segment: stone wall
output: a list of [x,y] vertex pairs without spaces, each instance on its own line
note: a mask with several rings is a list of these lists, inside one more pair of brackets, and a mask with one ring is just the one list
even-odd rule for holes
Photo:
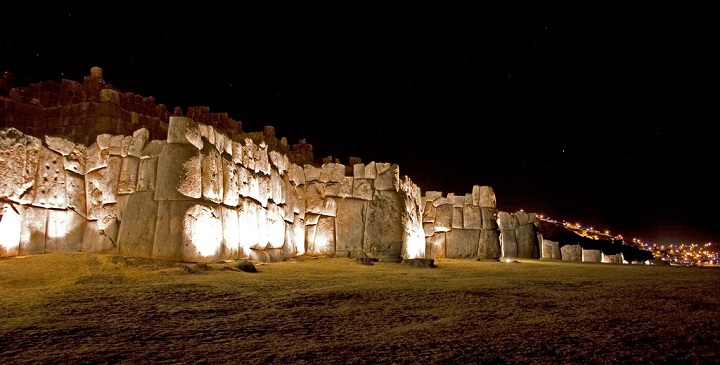
[[500,258],[500,245],[495,194],[491,187],[474,185],[471,193],[463,195],[457,195],[449,192],[444,198],[441,191],[428,191],[422,199],[424,210],[422,218],[428,258]]
[[189,107],[184,115],[179,107],[171,113],[153,99],[119,91],[102,79],[102,70],[95,67],[82,83],[64,79],[60,84],[50,81],[16,88],[7,72],[0,80],[0,257],[60,251],[84,251],[197,262],[234,259],[277,260],[298,255],[367,256],[385,260],[416,258],[547,259],[598,262],[631,262],[645,256],[624,246],[554,242],[537,233],[538,221],[534,213],[497,211],[495,193],[490,186],[473,186],[471,194],[459,195],[430,191],[425,194],[406,175],[401,178],[397,164],[375,162],[365,163],[353,156],[348,167],[329,157],[316,162],[311,145],[304,140],[290,146],[285,138],[278,139],[271,125],[258,132],[243,132],[241,123],[230,119],[226,113],[211,113],[207,107]]
[[235,141],[218,129],[184,116],[170,116],[166,140],[150,140],[148,129],[142,128],[129,135],[100,134],[89,147],[66,138],[46,135],[43,140],[12,128],[0,130],[0,194],[3,198],[3,217],[0,228],[4,233],[0,243],[1,256],[24,255],[58,251],[84,251],[197,262],[247,258],[262,261],[272,261],[301,254],[342,256],[365,255],[381,259],[424,258],[424,245],[419,245],[421,208],[420,189],[406,177],[400,179],[398,165],[386,163],[355,164],[350,168],[338,163],[301,166],[291,162],[288,155],[269,148],[262,137],[257,144],[250,136],[241,142]]

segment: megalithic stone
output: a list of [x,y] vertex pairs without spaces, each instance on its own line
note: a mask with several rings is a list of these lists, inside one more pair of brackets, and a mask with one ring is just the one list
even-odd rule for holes
[[155,192],[149,191],[137,192],[130,195],[124,209],[122,222],[120,224],[118,239],[119,255],[151,258],[153,255],[153,249],[158,211],[158,204],[153,198]]
[[18,130],[13,128],[0,130],[0,196],[5,197],[13,201],[23,203],[30,203],[33,195],[26,193],[33,188],[37,174],[40,151],[42,148],[42,141],[35,137],[27,136]]
[[98,212],[102,212],[102,206],[109,204],[116,203],[118,194],[118,184],[122,161],[122,157],[116,156],[110,156],[106,167],[92,171],[85,176],[87,205],[88,213],[88,219],[93,220],[99,218]]
[[49,208],[67,209],[66,171],[64,167],[63,156],[47,148],[42,148],[40,154],[37,173],[35,180],[33,202],[32,204],[39,207]]
[[480,238],[478,250],[478,258],[485,259],[499,259],[502,255],[500,239],[500,232],[495,229],[482,229],[480,232]]
[[185,262],[214,262],[220,260],[222,251],[222,214],[219,206],[213,205],[195,204],[183,214],[182,237],[182,260]]
[[450,258],[469,258],[474,257],[477,255],[480,236],[480,229],[455,229],[450,231],[446,232],[446,255]]
[[383,163],[377,163],[376,166],[377,171],[377,175],[374,182],[374,188],[377,190],[382,190],[399,191],[399,168],[397,164]]
[[426,238],[426,257],[435,259],[440,258],[446,258],[446,232],[439,232],[427,237]]
[[47,223],[48,209],[35,207],[30,205],[17,205],[22,222],[21,227],[18,255],[23,255],[40,254],[45,252],[46,233]]
[[120,172],[118,186],[118,194],[131,194],[135,192],[137,188],[137,184],[140,162],[140,158],[132,156],[127,156],[122,159],[121,171]]
[[155,191],[157,171],[157,166],[159,158],[158,156],[149,157],[141,159],[138,169],[137,182],[136,191],[140,192],[143,191]]
[[436,216],[434,224],[434,228],[435,232],[447,232],[452,229],[453,211],[453,207],[451,203],[449,204],[444,204],[437,206],[436,211]]
[[239,175],[238,166],[231,160],[227,158],[222,158],[223,168],[223,204],[233,207],[237,207],[239,203]]
[[186,144],[194,146],[198,150],[203,149],[204,145],[198,124],[188,117],[180,116],[171,116],[169,119],[169,123],[167,141],[168,143],[179,144]]
[[266,225],[267,239],[268,243],[267,247],[272,248],[282,248],[285,242],[285,224],[281,207],[271,202],[267,204],[266,215]]
[[513,259],[518,258],[518,248],[516,236],[516,231],[513,227],[513,229],[500,229],[500,235],[501,249],[502,253],[501,257],[505,259]]
[[391,191],[376,191],[373,200],[368,203],[367,214],[367,218],[365,226],[363,250],[368,256],[386,259],[400,259],[402,247],[404,228],[402,224],[402,215],[404,211],[404,204],[399,194]]
[[581,245],[577,244],[567,244],[560,247],[561,254],[562,260],[567,261],[582,261],[582,249]]
[[215,203],[221,203],[223,200],[223,158],[211,144],[210,146],[205,146],[201,152],[201,171],[202,197],[205,199]]
[[465,205],[462,210],[463,214],[463,224],[462,228],[469,229],[482,229],[482,212],[480,207],[475,205]]
[[223,234],[222,239],[222,246],[221,259],[228,260],[240,259],[239,248],[240,232],[239,227],[238,212],[236,207],[229,207],[221,206],[222,218],[222,230]]
[[78,252],[82,250],[82,245],[87,222],[84,217],[72,210],[68,209],[61,210],[57,209],[49,209],[48,212],[45,245],[45,252]]
[[518,251],[518,258],[535,259],[539,259],[539,250],[536,230],[534,224],[529,223],[519,225],[516,229],[516,235]]
[[331,255],[335,254],[335,246],[336,242],[335,237],[335,218],[327,216],[320,216],[318,223],[313,246],[316,254]]
[[336,244],[336,250],[339,252],[350,252],[362,250],[363,246],[364,223],[366,217],[367,201],[356,199],[339,199],[337,202],[336,235],[337,239]]
[[156,184],[155,191],[155,200],[159,201],[164,200],[184,200],[200,198],[202,194],[201,165],[201,159],[198,150],[193,145],[168,143],[164,147],[158,159]]
[[0,219],[0,232],[3,232],[0,236],[0,257],[6,257],[17,256],[20,242],[20,235],[22,222],[19,208],[13,208],[11,202],[6,203],[0,203],[0,215],[3,219]]

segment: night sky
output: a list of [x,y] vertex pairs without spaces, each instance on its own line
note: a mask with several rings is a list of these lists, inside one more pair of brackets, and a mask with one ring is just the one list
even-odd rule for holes
[[375,9],[330,9],[307,16],[288,11],[283,13],[186,9],[138,13],[125,9],[113,10],[65,8],[10,16],[0,36],[0,71],[12,72],[19,87],[47,80],[82,80],[94,65],[102,68],[105,81],[122,91],[152,97],[172,111],[174,107],[204,106],[242,122],[244,131],[257,131],[270,124],[292,144],[303,138],[313,145],[315,157],[333,156],[346,165],[350,156],[369,161],[396,163],[424,192],[432,190],[465,195],[476,185],[490,185],[495,191],[499,210],[513,212],[521,209],[656,244],[720,242],[719,197],[717,179],[717,68],[717,26],[700,16],[708,12],[698,8],[688,14],[670,9],[662,14],[616,12],[624,16],[599,16],[590,10],[571,15],[525,17],[459,8],[446,11],[394,12]]

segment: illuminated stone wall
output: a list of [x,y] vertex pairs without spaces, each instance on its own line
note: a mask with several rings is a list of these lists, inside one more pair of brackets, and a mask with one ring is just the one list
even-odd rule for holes
[[425,194],[405,175],[401,180],[397,164],[374,162],[365,164],[358,158],[351,158],[348,167],[327,156],[319,165],[314,159],[312,146],[304,140],[289,146],[285,138],[277,139],[272,125],[256,132],[243,132],[241,123],[201,106],[189,107],[184,115],[179,107],[171,113],[154,99],[120,91],[102,79],[102,69],[94,67],[81,83],[64,79],[60,84],[49,81],[16,88],[9,73],[0,78],[0,257],[60,251],[100,252],[183,261],[205,261],[248,258],[263,261],[273,261],[298,255],[367,256],[390,260],[405,258],[537,258],[611,263],[641,260],[643,256],[625,246],[581,242],[552,242],[536,232],[537,220],[534,213],[497,211],[494,190],[487,186],[473,186],[471,194],[459,195],[430,191]]
[[58,251],[96,252],[194,262],[249,258],[261,261],[272,261],[301,254],[345,256],[365,255],[382,259],[420,258],[425,256],[421,222],[420,189],[406,177],[400,179],[398,165],[386,163],[355,164],[350,168],[338,163],[326,163],[319,167],[291,163],[288,155],[269,149],[263,139],[258,145],[249,137],[241,142],[235,141],[216,128],[183,116],[170,116],[166,140],[149,140],[149,130],[142,128],[129,135],[100,134],[89,147],[62,137],[45,136],[42,140],[13,128],[0,130],[0,194],[3,198],[2,235],[0,256],[24,255]]
[[501,254],[500,237],[497,221],[497,212],[495,193],[491,187],[474,185],[471,193],[463,195],[457,195],[450,193],[443,197],[442,192],[434,191],[428,191],[422,199],[424,209],[422,218],[427,254],[428,258],[500,258]]

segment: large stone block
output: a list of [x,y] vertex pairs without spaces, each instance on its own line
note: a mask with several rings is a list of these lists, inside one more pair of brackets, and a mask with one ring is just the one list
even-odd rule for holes
[[277,151],[271,150],[273,151],[268,152],[269,157],[272,164],[276,168],[278,173],[283,176],[288,169],[290,163],[288,157],[284,154]]
[[497,208],[489,207],[481,207],[482,221],[482,230],[495,230],[499,229],[498,224],[498,213]]
[[46,135],[44,136],[46,146],[51,150],[63,156],[69,155],[75,148],[75,143],[62,136],[56,136]]
[[66,171],[66,188],[68,200],[67,205],[68,209],[71,209],[78,213],[87,219],[87,209],[86,186],[84,176],[75,173],[71,171]]
[[258,199],[263,207],[267,207],[271,197],[270,186],[270,175],[258,174],[256,176],[258,183]]
[[83,252],[111,254],[118,254],[117,238],[118,238],[119,229],[117,219],[109,223],[97,221],[87,221],[83,236],[82,249]]
[[302,185],[306,183],[305,177],[305,173],[302,167],[295,164],[290,164],[288,170],[290,181],[296,185]]
[[254,173],[258,171],[256,167],[256,162],[258,151],[258,146],[254,144],[254,142],[250,139],[246,137],[245,144],[241,146],[243,150],[242,155],[242,165],[246,167],[246,168]]
[[199,152],[195,147],[185,144],[178,144],[168,143],[164,148],[158,158],[155,192],[155,200],[159,201],[164,200],[184,200],[201,198],[202,194],[201,165],[201,160]]
[[67,209],[65,210],[49,209],[48,211],[45,246],[45,252],[64,252],[73,251],[78,252],[82,250],[82,245],[87,222],[84,217],[72,210]]
[[35,185],[33,189],[33,205],[39,207],[48,208],[67,209],[66,171],[64,167],[64,160],[63,156],[46,148],[41,148],[38,164],[37,174],[35,178]]
[[460,229],[464,228],[464,224],[463,220],[464,216],[464,212],[462,207],[459,207],[453,206],[452,223],[452,229]]
[[157,170],[159,157],[155,156],[141,159],[138,167],[137,182],[136,191],[140,192],[145,191],[155,191]]
[[436,233],[435,231],[435,227],[434,222],[423,222],[423,227],[424,235],[427,237],[432,236]]
[[86,155],[85,174],[86,174],[95,170],[107,167],[108,160],[110,156],[109,149],[101,149],[96,142],[86,149]]
[[267,211],[266,216],[267,221],[265,226],[265,230],[267,233],[267,247],[272,248],[282,248],[285,242],[285,223],[283,216],[282,209],[277,205],[273,203],[269,203],[266,210]]
[[480,229],[455,229],[450,231],[446,232],[446,255],[450,258],[469,258],[477,256],[480,236]]
[[223,175],[223,158],[212,145],[206,145],[201,152],[201,171],[202,197],[205,199],[215,203],[221,203],[224,197],[223,190],[223,184],[224,180]]
[[500,211],[497,213],[497,217],[496,221],[499,229],[503,230],[510,229],[514,230],[517,226],[517,222],[514,216],[507,212]]
[[286,203],[286,199],[285,182],[283,178],[278,171],[272,170],[269,176],[268,184],[269,190],[269,199],[276,204],[281,205]]
[[169,123],[167,141],[168,143],[179,144],[186,144],[194,146],[197,150],[201,150],[204,146],[198,123],[197,123],[188,117],[180,116],[170,116]]
[[371,257],[390,259],[399,259],[401,254],[404,229],[402,222],[402,217],[404,213],[404,204],[402,199],[398,193],[386,191],[377,191],[374,196],[373,200],[368,203],[367,214],[367,219],[365,227],[363,249],[366,254]]
[[189,201],[158,201],[157,212],[153,249],[153,258],[175,261],[181,261],[183,257],[182,254],[182,247],[184,239],[183,234],[183,222],[186,211],[196,203]]
[[253,199],[258,202],[263,206],[265,206],[267,202],[266,199],[264,202],[263,200],[260,187],[261,183],[261,177],[254,173],[253,171],[248,169],[248,171],[250,174],[248,178],[248,197]]
[[147,128],[142,128],[135,131],[129,141],[130,142],[128,148],[127,155],[137,157],[143,157],[143,151],[149,139],[149,132]]
[[222,242],[221,259],[226,260],[232,260],[240,258],[239,242],[240,238],[238,211],[234,208],[222,206],[221,208],[222,216],[222,233],[223,231]]
[[262,249],[266,248],[268,243],[268,237],[266,229],[267,219],[267,215],[266,211],[257,201],[245,198],[240,200],[238,207],[238,216],[240,235],[240,239],[239,244],[244,252],[250,252],[250,248]]
[[363,247],[364,224],[366,217],[367,202],[362,200],[354,199],[339,199],[337,202],[336,233],[337,237],[336,244],[336,251],[361,251]]
[[324,182],[333,182],[338,183],[342,181],[345,177],[345,165],[338,163],[328,163],[323,165],[322,165],[320,174],[319,181]]
[[582,247],[578,244],[574,244],[572,245],[564,245],[559,248],[561,252],[562,260],[567,261],[582,261]]
[[325,183],[325,195],[328,197],[337,197],[339,194],[339,183],[332,182],[329,182]]
[[442,258],[446,258],[446,232],[441,232],[430,236],[426,237],[426,257],[435,259]]
[[434,205],[432,200],[427,200],[426,198],[425,203],[425,204],[422,221],[425,222],[434,223],[436,218],[437,210],[436,206]]
[[221,259],[222,251],[223,230],[222,225],[222,214],[219,206],[199,204],[195,204],[184,213],[182,227],[182,261],[187,262],[214,262]]
[[452,204],[443,204],[436,207],[436,215],[434,224],[434,228],[435,232],[447,232],[452,229],[453,213],[453,208]]
[[310,183],[306,185],[306,212],[318,214],[322,214],[325,201],[325,183],[316,182],[314,183]]
[[376,164],[377,172],[377,176],[374,182],[374,186],[376,190],[381,190],[398,191],[400,178],[399,177],[399,168],[397,164],[381,163]]
[[315,167],[312,165],[307,164],[302,167],[304,168],[303,169],[305,174],[305,183],[308,184],[314,182],[320,181],[320,175],[322,171],[320,168]]
[[65,168],[67,171],[71,171],[78,174],[83,175],[86,173],[87,156],[87,147],[81,144],[77,144],[73,150],[69,155],[65,156],[64,163]]
[[354,178],[352,177],[345,177],[338,185],[338,196],[342,198],[349,198],[353,197],[353,184]]
[[559,243],[557,242],[545,239],[541,239],[541,259],[550,259],[559,260],[562,258],[560,250]]
[[477,190],[477,194],[475,188],[473,188],[473,199],[475,202],[475,196],[477,196],[477,204],[482,207],[496,208],[496,198],[495,193],[492,187],[488,186],[480,186]]
[[308,241],[308,248],[307,253],[313,255],[331,255],[335,254],[335,217],[320,216],[317,225],[313,226],[307,226],[305,230],[311,230],[314,226],[315,230],[315,233],[312,241]]
[[361,163],[353,165],[353,177],[361,179],[365,178],[365,165]]
[[361,179],[355,178],[353,181],[353,197],[365,200],[372,200],[374,195],[374,191],[372,183],[373,180],[367,179]]
[[537,235],[534,224],[524,224],[516,227],[516,236],[518,251],[518,258],[535,259],[540,259]]
[[478,258],[485,259],[498,259],[502,257],[502,253],[499,232],[498,230],[486,230],[484,229],[480,231],[480,238],[478,250]]
[[502,255],[501,257],[505,259],[513,259],[518,258],[518,246],[516,236],[516,231],[513,227],[513,229],[500,229],[500,238]]
[[22,224],[21,225],[18,255],[23,255],[40,254],[45,252],[46,234],[48,209],[40,208],[28,205],[15,205],[20,214]]
[[590,249],[582,249],[582,262],[602,262],[602,253],[600,250]]
[[518,226],[520,226],[528,224],[533,223],[530,219],[530,217],[528,213],[521,210],[514,213],[512,214],[514,215],[516,220],[517,220]]
[[125,256],[142,257],[149,258],[153,257],[153,248],[155,237],[155,232],[158,213],[158,203],[153,200],[154,193],[150,191],[138,192],[129,196],[124,208],[120,225],[118,239],[119,253]]
[[286,243],[284,247],[284,252],[286,257],[292,257],[298,255],[302,255],[306,253],[306,245],[305,238],[306,232],[304,223],[297,214],[294,214],[293,221],[292,223],[287,225],[286,238]]
[[0,240],[0,257],[17,256],[20,242],[21,226],[22,222],[19,208],[14,208],[10,203],[0,203],[0,212],[2,219],[0,219]]
[[155,157],[159,156],[162,152],[163,148],[167,145],[167,141],[158,140],[154,140],[147,143],[143,149],[140,157],[144,159],[146,158]]
[[623,258],[622,253],[612,254],[604,254],[603,252],[602,257],[602,262],[605,263],[611,263],[622,264],[623,262]]
[[233,162],[238,165],[242,165],[243,163],[243,147],[241,143],[236,141],[232,141],[231,143],[232,147],[232,154],[231,152],[232,160]]
[[259,172],[265,175],[269,175],[271,171],[271,166],[268,155],[268,146],[263,140],[258,147],[256,157],[256,172]]
[[480,206],[470,205],[464,205],[463,212],[463,229],[482,229],[482,212]]
[[118,194],[131,194],[135,192],[137,188],[138,177],[140,162],[140,158],[131,156],[123,157],[119,178],[118,187]]
[[108,158],[108,162],[106,167],[92,171],[86,174],[85,178],[88,215],[88,219],[98,219],[98,215],[95,212],[99,210],[104,205],[115,203],[117,202],[119,177],[122,163],[122,157],[116,156],[112,156]]
[[374,180],[377,176],[377,172],[376,163],[373,161],[365,165],[364,178],[366,179],[370,179]]

